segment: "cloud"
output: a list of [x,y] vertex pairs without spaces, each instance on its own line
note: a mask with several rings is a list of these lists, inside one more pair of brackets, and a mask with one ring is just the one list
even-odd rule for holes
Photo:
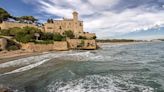
[[155,26],[159,26],[164,24],[164,20],[163,18],[164,12],[163,8],[164,4],[163,0],[112,0],[34,0],[24,0],[26,4],[31,4],[36,5],[37,9],[38,12],[52,15],[60,17],[72,17],[72,14],[71,14],[74,9],[78,11],[80,15],[80,19],[84,20],[84,27],[85,31],[94,32],[98,35],[99,38],[108,38],[112,36],[120,35],[144,29],[145,30],[146,30]]

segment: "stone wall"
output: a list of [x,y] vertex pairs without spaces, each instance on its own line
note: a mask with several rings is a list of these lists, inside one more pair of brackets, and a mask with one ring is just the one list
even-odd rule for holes
[[31,52],[37,51],[36,52],[51,51],[56,51],[54,50],[59,51],[65,51],[70,49],[74,49],[89,50],[93,50],[97,49],[97,45],[95,40],[90,40],[74,39],[67,39],[67,41],[55,42],[53,43],[55,44],[33,44],[35,43],[20,44],[22,45],[22,49],[24,49]]
[[[17,27],[22,28],[27,26],[30,27],[38,28],[38,27],[33,24],[21,23],[12,22],[8,22],[2,21],[4,22],[0,23],[0,29],[7,29]],[[39,29],[40,29],[41,28],[39,28]]]
[[88,39],[93,39],[94,35],[95,36],[97,35],[94,33],[83,32],[85,33],[81,34],[80,35],[80,36],[85,37]]
[[7,40],[4,38],[0,38],[0,48],[1,50],[5,50],[7,45]]
[[93,50],[97,49],[97,45],[95,40],[90,40],[76,39],[67,39],[68,45],[70,49],[87,49],[85,50],[89,49],[87,50]]
[[31,52],[35,51],[37,52],[48,51],[56,51],[54,50],[61,51],[68,50],[67,42],[65,41],[61,41],[63,42],[54,42],[54,44],[36,44],[32,43],[22,44],[22,49],[28,50],[29,51],[33,51]]

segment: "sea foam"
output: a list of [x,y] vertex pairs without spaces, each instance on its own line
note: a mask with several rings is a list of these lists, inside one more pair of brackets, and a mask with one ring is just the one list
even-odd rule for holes
[[[86,78],[82,78],[67,82],[60,81],[56,82],[53,82],[47,86],[47,91],[50,92],[133,92],[137,89],[140,92],[154,92],[154,89],[148,86],[133,84],[134,83],[130,83],[115,76],[105,76],[95,75],[91,75],[89,76],[84,77]],[[119,85],[124,85],[122,86]]]

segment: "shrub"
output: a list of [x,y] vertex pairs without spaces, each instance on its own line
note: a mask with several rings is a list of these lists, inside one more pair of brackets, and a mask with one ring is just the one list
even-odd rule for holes
[[17,43],[12,40],[9,40],[8,38],[7,43],[6,49],[9,50],[17,50],[21,48],[21,45]]
[[2,30],[0,30],[0,34],[5,36],[9,36],[10,34],[10,30],[4,29]]
[[18,42],[27,43],[33,40],[31,35],[26,34],[23,32],[19,32],[16,36],[15,38]]
[[17,27],[13,27],[15,28],[10,28],[9,31],[9,35],[12,36],[16,36],[17,33],[22,31],[22,29]]
[[93,35],[92,39],[96,39],[98,37],[94,36]]
[[73,32],[71,30],[67,30],[69,31],[66,31],[62,34],[65,34],[63,35],[70,38],[71,39],[75,37]]
[[55,42],[52,40],[43,40],[45,41],[41,40],[40,41],[36,41],[33,43],[38,44],[53,44]]
[[10,51],[11,50],[19,50],[19,47],[15,45],[11,45],[13,46],[10,46],[6,49]]
[[88,39],[84,36],[79,36],[79,39]]
[[54,34],[52,33],[41,33],[40,36],[40,40],[53,40],[53,38]]
[[55,33],[53,37],[53,40],[56,41],[62,41],[64,38],[61,34],[57,33]]

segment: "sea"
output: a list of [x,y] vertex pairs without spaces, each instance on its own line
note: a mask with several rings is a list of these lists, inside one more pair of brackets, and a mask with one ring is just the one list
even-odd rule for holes
[[11,89],[15,92],[164,92],[164,42],[150,42],[148,43],[124,44],[117,44],[105,43],[100,45],[100,49],[96,50],[90,50],[92,51],[87,50],[83,51],[77,50],[57,52],[45,52],[39,55],[21,58],[0,64],[0,69],[9,68],[13,68],[15,69],[7,72],[0,73],[0,87],[7,87]]

